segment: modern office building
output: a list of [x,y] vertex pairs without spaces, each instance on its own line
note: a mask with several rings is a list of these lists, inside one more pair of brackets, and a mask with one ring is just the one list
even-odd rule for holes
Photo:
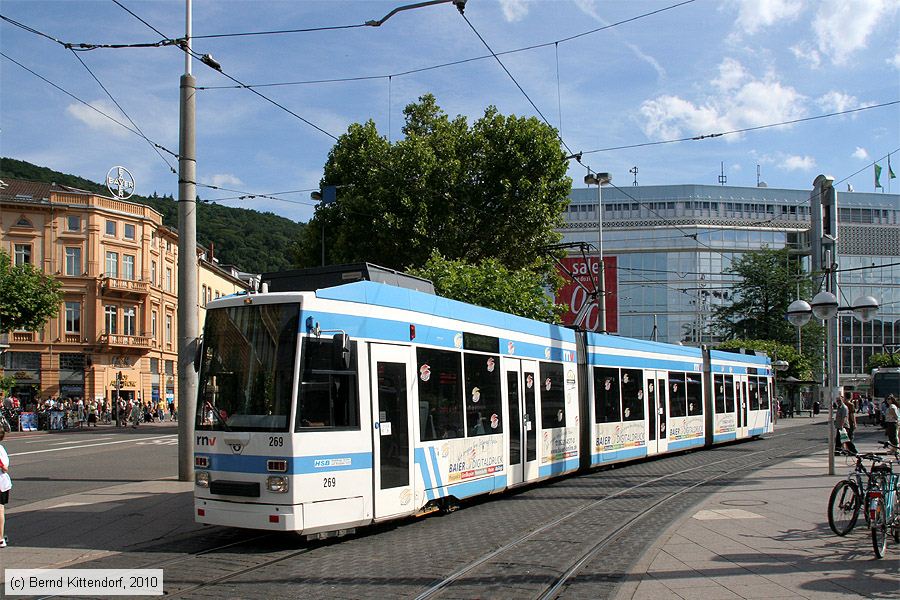
[[[810,190],[792,190],[763,187],[751,188],[708,185],[669,185],[657,186],[602,187],[602,245],[604,257],[613,257],[617,265],[611,323],[617,322],[618,335],[693,345],[718,342],[709,327],[712,306],[728,302],[733,292],[733,276],[723,273],[738,255],[763,248],[791,248],[801,255],[809,255]],[[875,320],[864,324],[850,316],[840,316],[841,382],[850,385],[863,375],[866,358],[883,351],[884,345],[900,345],[900,195],[838,191],[838,256],[841,305],[848,305],[859,296],[872,295],[882,306]],[[563,228],[564,241],[598,244],[597,186],[572,190]]]
[[[126,399],[153,400],[176,399],[178,233],[163,224],[161,215],[147,205],[106,197],[64,186],[5,178],[0,184],[0,248],[10,255],[13,264],[29,263],[61,282],[64,298],[57,317],[50,320],[40,332],[13,331],[0,341],[8,346],[0,363],[0,371],[17,379],[13,393],[22,400],[55,397],[111,398],[117,393]],[[203,285],[196,303],[201,328],[207,300],[246,289],[246,284],[232,271],[221,269],[202,247],[197,250],[198,279]]]

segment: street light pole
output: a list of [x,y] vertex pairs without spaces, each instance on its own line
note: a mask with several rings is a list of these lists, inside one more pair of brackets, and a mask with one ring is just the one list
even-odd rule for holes
[[601,189],[603,184],[611,183],[611,175],[608,173],[599,173],[595,174],[589,173],[583,178],[586,185],[597,185],[597,214],[598,236],[598,258],[599,262],[598,269],[598,333],[606,333],[607,329],[606,307],[605,274],[603,259],[602,207],[602,194]]
[[179,481],[192,481],[194,474],[194,416],[196,409],[198,377],[193,368],[195,344],[199,332],[198,309],[198,273],[196,249],[196,203],[195,80],[191,73],[191,56],[190,52],[192,19],[191,0],[186,0],[185,72],[180,81],[179,183],[178,221],[179,230],[177,330],[178,372],[178,412],[181,417],[178,424],[179,458]]

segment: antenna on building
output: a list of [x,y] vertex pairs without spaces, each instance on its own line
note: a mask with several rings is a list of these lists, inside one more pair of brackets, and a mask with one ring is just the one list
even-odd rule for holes
[[629,170],[629,173],[633,174],[634,176],[633,186],[638,186],[637,176],[638,172],[638,166],[635,166]]
[[727,177],[724,172],[724,162],[721,162],[721,173],[718,177],[718,181],[721,185],[725,185],[727,181]]
[[759,164],[757,163],[756,168],[757,166],[757,187],[760,188],[766,188],[768,187],[766,182],[762,181],[761,180],[761,169]]

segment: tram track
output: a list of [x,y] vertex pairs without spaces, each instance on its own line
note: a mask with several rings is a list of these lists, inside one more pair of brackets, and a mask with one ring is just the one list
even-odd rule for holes
[[[306,597],[337,598],[453,598],[492,597],[503,598],[610,597],[627,565],[648,548],[650,539],[717,485],[726,486],[741,473],[808,454],[822,445],[810,437],[797,439],[796,429],[789,438],[782,432],[758,441],[739,442],[711,450],[670,455],[560,479],[542,485],[524,488],[496,498],[478,500],[453,515],[374,526],[352,537],[316,542],[273,532],[261,533],[217,528],[161,540],[94,562],[90,566],[106,568],[165,568],[165,596],[183,598],[243,597],[258,593],[273,598]],[[490,537],[476,535],[477,532],[508,533],[491,544]],[[152,553],[166,553],[155,560]]]
[[[744,455],[743,460],[758,455],[766,456],[730,470],[722,471],[669,493],[640,508],[638,512],[604,535],[602,539],[577,556],[553,582],[545,586],[543,591],[533,596],[544,600],[551,600],[558,597],[572,579],[577,576],[581,569],[614,541],[620,538],[639,523],[651,517],[655,511],[669,502],[718,479],[724,478],[771,463],[773,458],[771,454],[778,453],[780,460],[806,454],[822,444],[818,444],[792,450],[786,454],[781,448],[767,449]],[[636,490],[697,471],[711,469],[720,464],[734,461],[733,456],[719,460],[656,477],[621,490],[576,508],[538,528],[524,534],[462,567],[416,596],[416,600],[423,600],[439,597],[450,589],[453,584],[474,573],[480,568],[494,562],[500,562],[502,556],[518,548],[525,542],[532,540],[579,515],[602,506],[618,498],[624,498],[634,494]]]

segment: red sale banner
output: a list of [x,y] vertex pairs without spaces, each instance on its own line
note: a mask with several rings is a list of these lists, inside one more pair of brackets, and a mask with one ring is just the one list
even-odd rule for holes
[[[562,322],[567,325],[575,324],[575,318],[586,302],[591,302],[588,291],[593,291],[599,267],[598,257],[588,257],[587,264],[581,256],[562,259],[562,263],[584,287],[579,286],[566,272],[560,271],[561,276],[566,280],[566,284],[560,289],[556,298],[556,304],[568,304],[570,310],[562,315]],[[617,256],[603,256],[605,281],[606,331],[615,334],[618,330],[617,275]],[[599,331],[599,311],[596,304],[591,304],[581,325],[584,330]]]

